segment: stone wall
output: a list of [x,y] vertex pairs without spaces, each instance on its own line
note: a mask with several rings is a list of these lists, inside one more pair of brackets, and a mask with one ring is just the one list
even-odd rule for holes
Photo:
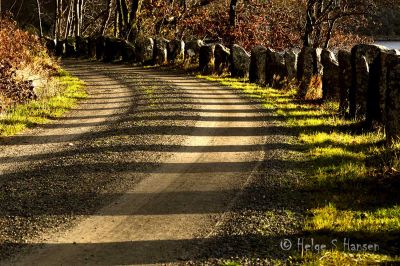
[[336,54],[331,51],[327,49],[323,49],[321,55],[321,61],[323,69],[322,80],[322,89],[323,99],[335,99],[335,100],[339,99],[340,92],[339,77],[339,63]]
[[322,81],[323,67],[321,61],[321,54],[322,50],[319,48],[315,49],[310,47],[304,47],[299,54],[298,58],[297,71],[297,79],[299,83],[299,96],[304,99],[309,100],[318,100],[323,97],[322,86]]
[[348,114],[349,110],[349,95],[350,89],[352,85],[352,68],[351,53],[347,51],[340,50],[338,53],[339,73],[338,72],[339,86],[339,110],[340,114],[344,115]]
[[253,82],[261,85],[265,85],[266,83],[266,66],[267,52],[267,48],[263,46],[257,46],[251,50],[251,55],[249,69],[249,78],[250,82]]
[[205,44],[200,40],[193,40],[185,43],[181,40],[169,40],[162,38],[146,38],[138,40],[133,44],[119,39],[100,36],[96,38],[72,38],[57,41],[47,40],[47,47],[54,56],[93,58],[107,62],[121,61],[146,65],[162,65],[171,64],[183,66],[197,66],[198,70],[204,74],[216,74],[229,73],[234,77],[248,78],[252,82],[262,85],[266,85],[280,90],[287,84],[297,83],[299,97],[306,100],[334,100],[339,102],[339,113],[349,118],[364,121],[367,126],[380,125],[386,129],[388,145],[398,140],[400,136],[400,51],[390,50],[380,46],[363,44],[354,46],[350,52],[341,50],[335,53],[329,50],[316,49],[307,47],[300,50],[277,51],[261,46],[254,47],[250,53],[238,45],[226,47],[218,43]]

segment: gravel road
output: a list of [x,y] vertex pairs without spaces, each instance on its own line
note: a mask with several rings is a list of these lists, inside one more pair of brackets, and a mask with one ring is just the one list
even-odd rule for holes
[[23,134],[1,141],[0,154],[0,239],[1,243],[0,252],[4,264],[10,263],[18,265],[140,264],[177,263],[203,255],[204,247],[216,233],[221,220],[227,220],[227,211],[234,206],[235,199],[242,196],[242,189],[265,170],[265,144],[269,134],[269,121],[276,119],[272,115],[261,110],[258,104],[229,89],[178,74],[122,65],[109,65],[85,61],[64,61],[65,68],[86,82],[90,97],[63,118],[43,127],[25,131]]

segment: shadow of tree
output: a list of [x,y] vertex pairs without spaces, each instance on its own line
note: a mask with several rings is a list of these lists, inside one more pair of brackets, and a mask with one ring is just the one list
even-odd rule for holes
[[[378,241],[381,248],[377,254],[399,254],[399,229],[388,232],[351,231],[344,233],[333,231],[323,231],[305,232],[301,226],[305,218],[309,218],[309,210],[321,207],[332,201],[339,210],[369,211],[400,204],[400,189],[399,178],[384,180],[371,176],[358,181],[350,180],[316,182],[311,178],[321,166],[328,166],[336,162],[350,162],[361,159],[348,156],[332,156],[321,159],[306,159],[300,154],[312,148],[332,146],[357,151],[369,148],[370,144],[346,145],[328,141],[317,145],[308,146],[290,140],[304,132],[350,132],[357,135],[365,131],[360,124],[291,127],[284,124],[285,119],[296,118],[296,116],[280,117],[268,110],[240,108],[233,110],[227,108],[216,111],[208,107],[201,108],[195,103],[196,97],[208,96],[207,100],[217,100],[233,94],[229,89],[222,89],[218,95],[202,90],[207,88],[206,81],[199,85],[200,90],[189,90],[184,93],[166,88],[159,88],[155,97],[144,92],[146,86],[158,86],[166,84],[152,80],[132,77],[132,82],[126,82],[127,86],[137,85],[135,78],[145,85],[134,87],[136,99],[147,101],[153,99],[162,100],[161,104],[153,108],[147,108],[146,102],[139,103],[119,97],[114,98],[130,105],[129,111],[112,125],[107,122],[97,124],[108,128],[74,137],[82,140],[82,146],[59,152],[1,158],[9,162],[32,162],[30,169],[0,174],[0,218],[2,239],[0,256],[8,256],[11,249],[38,247],[34,244],[23,244],[23,237],[15,238],[13,230],[20,230],[24,236],[32,232],[36,219],[48,217],[48,228],[61,223],[65,216],[95,214],[100,207],[121,196],[126,196],[135,201],[155,195],[127,193],[119,186],[114,193],[104,192],[104,188],[122,178],[134,183],[150,173],[175,173],[188,166],[181,162],[161,164],[135,161],[135,152],[169,153],[190,153],[267,151],[264,161],[199,163],[192,165],[187,173],[189,179],[191,173],[214,174],[220,172],[238,173],[253,170],[256,164],[255,179],[241,192],[234,190],[206,191],[187,191],[159,194],[160,199],[172,199],[170,208],[162,210],[150,205],[134,215],[190,214],[224,212],[223,208],[213,208],[209,202],[223,195],[240,195],[232,211],[233,220],[244,214],[257,214],[275,220],[268,213],[274,213],[281,224],[267,224],[265,231],[241,231],[240,224],[235,222],[236,228],[223,228],[226,233],[202,239],[157,240],[102,243],[44,244],[56,252],[62,250],[86,250],[88,255],[98,256],[106,264],[139,264],[180,262],[179,258],[171,254],[183,248],[187,250],[199,249],[199,259],[228,259],[232,257],[252,257],[286,259],[291,255],[298,254],[298,250],[282,251],[280,243],[285,237],[294,241],[303,237],[329,243],[331,239],[348,237],[362,243],[368,241]],[[131,137],[135,139],[151,137],[156,135],[179,136],[198,136],[249,137],[267,136],[269,140],[266,144],[210,146],[185,146],[168,143],[153,144],[131,143],[120,141],[100,142],[109,137]],[[266,121],[269,125],[262,127],[224,127],[211,130],[206,127],[179,125],[183,121]],[[62,136],[18,136],[1,144],[6,146],[48,143],[63,143]],[[139,72],[149,73],[136,68],[114,65],[106,68],[110,75],[128,75]],[[54,123],[43,128],[63,128],[89,126],[95,125],[81,121],[75,123]],[[204,198],[208,200],[195,205],[182,201],[189,197]],[[117,161],[107,161],[105,155],[111,153],[124,159]],[[95,101],[114,94],[110,93],[95,93]],[[145,124],[157,120],[165,121],[165,125],[151,126]],[[253,101],[247,98],[242,102],[230,105],[253,105]],[[77,63],[77,71],[85,70],[85,63]],[[106,213],[106,215],[130,215],[133,213]],[[235,113],[254,115],[250,117],[235,116]],[[61,121],[72,121],[75,117],[66,117]],[[199,111],[210,115],[196,116]],[[141,256],[142,251],[154,256]],[[135,126],[135,122],[143,122],[145,125]],[[126,173],[137,173],[137,178]],[[187,260],[182,249],[182,260]],[[219,103],[210,101],[206,106]],[[93,156],[96,160],[83,160]],[[255,226],[265,222],[258,220]],[[286,230],[277,230],[279,226]],[[80,76],[85,78],[85,71]],[[291,224],[297,220],[298,224]]]

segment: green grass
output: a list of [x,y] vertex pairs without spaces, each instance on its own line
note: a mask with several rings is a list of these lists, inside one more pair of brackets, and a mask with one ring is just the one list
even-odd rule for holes
[[226,261],[222,263],[221,262],[221,266],[240,266],[241,264],[237,262],[233,261],[232,261],[228,260],[230,261]]
[[200,76],[196,77],[219,83],[241,91],[254,98],[260,99],[265,107],[284,119],[285,126],[296,132],[296,141],[302,148],[307,179],[303,188],[310,195],[309,199],[312,203],[303,227],[304,233],[318,239],[330,239],[340,237],[347,237],[368,243],[378,243],[381,251],[373,253],[349,253],[342,250],[329,251],[318,254],[300,254],[295,263],[307,265],[352,265],[356,263],[363,264],[382,262],[400,262],[400,247],[393,246],[400,241],[400,188],[399,175],[393,175],[400,164],[397,156],[400,144],[396,144],[391,150],[384,146],[384,135],[381,131],[373,132],[363,129],[358,121],[342,119],[337,113],[339,103],[331,102],[320,104],[301,101],[297,99],[295,89],[278,90],[266,88],[237,79],[212,76]]
[[0,136],[12,136],[24,130],[24,129],[33,127],[37,125],[45,124],[56,118],[60,117],[68,110],[74,107],[79,99],[83,99],[87,97],[83,82],[77,78],[70,75],[65,71],[61,70],[58,77],[55,77],[55,81],[52,85],[56,84],[58,93],[52,97],[34,101],[24,104],[18,105],[14,108],[9,110],[0,116]]

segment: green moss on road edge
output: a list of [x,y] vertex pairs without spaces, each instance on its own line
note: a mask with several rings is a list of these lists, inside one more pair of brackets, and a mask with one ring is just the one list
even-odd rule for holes
[[[384,144],[385,135],[381,132],[365,130],[361,127],[359,122],[343,119],[337,114],[338,104],[334,102],[320,103],[313,103],[301,101],[296,98],[296,89],[277,90],[256,85],[240,79],[212,76],[199,76],[197,78],[205,79],[235,89],[261,101],[264,107],[284,119],[286,125],[296,132],[294,140],[304,155],[302,165],[306,166],[306,181],[301,185],[307,196],[308,207],[303,228],[304,240],[310,242],[312,237],[315,242],[327,245],[327,250],[322,252],[313,251],[288,253],[289,259],[282,264],[317,265],[360,265],[380,263],[399,263],[400,242],[400,183],[397,175],[392,173],[400,165],[398,160],[389,159],[388,154],[399,150],[398,145],[389,150]],[[379,250],[361,250],[353,251],[345,250],[344,239],[351,240],[351,244],[379,244]],[[338,239],[337,247],[330,246],[331,240]],[[235,261],[226,261],[227,265],[234,265]],[[295,237],[292,241],[298,242]]]
[[29,103],[18,105],[14,108],[6,112],[0,116],[0,136],[11,136],[17,134],[25,129],[48,123],[53,119],[61,117],[65,112],[73,108],[79,100],[87,98],[87,94],[85,89],[84,82],[77,78],[70,75],[67,71],[61,70],[58,76],[54,77],[54,81],[50,86],[57,86],[57,93],[54,97],[31,101]]

